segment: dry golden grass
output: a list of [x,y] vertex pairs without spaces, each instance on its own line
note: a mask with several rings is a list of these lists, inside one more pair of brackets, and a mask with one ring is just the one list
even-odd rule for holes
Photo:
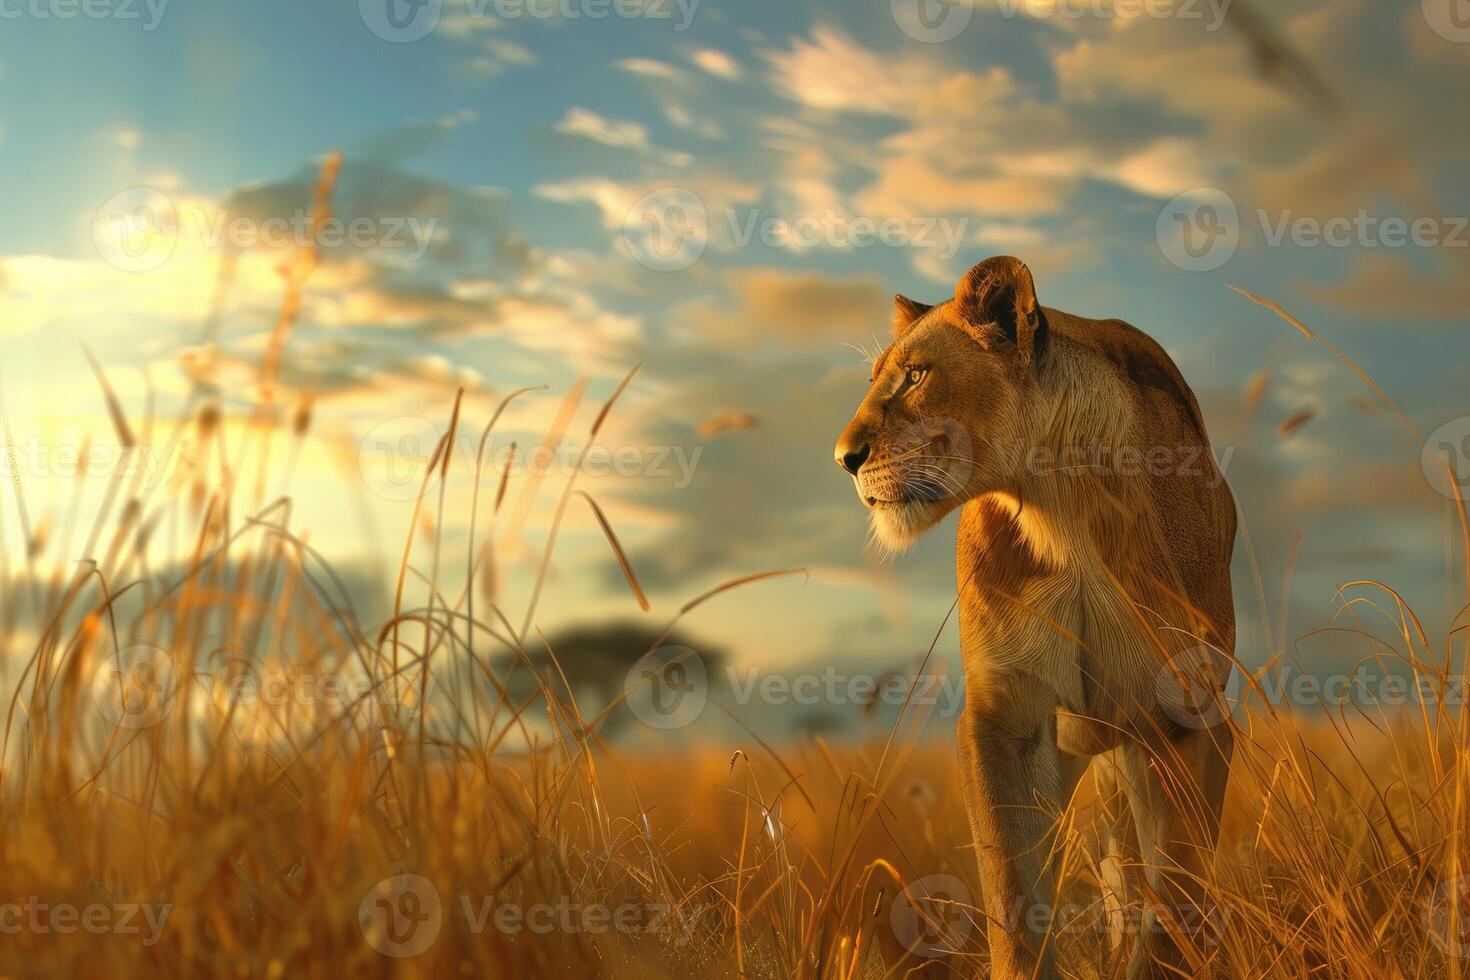
[[[894,925],[900,889],[925,876],[952,875],[979,896],[948,742],[835,748],[814,740],[773,753],[676,748],[628,757],[579,733],[533,751],[487,750],[519,725],[504,708],[478,739],[463,731],[455,743],[422,721],[408,690],[418,686],[418,654],[406,658],[403,708],[374,699],[336,719],[290,717],[292,710],[254,709],[219,735],[220,712],[176,697],[156,726],[113,734],[78,678],[111,647],[112,635],[91,621],[57,649],[50,711],[34,700],[11,745],[20,767],[7,772],[0,887],[11,903],[36,895],[50,907],[169,903],[162,929],[127,933],[21,928],[0,942],[4,969],[26,975],[426,975],[674,977],[984,976],[983,929],[974,905],[928,909],[950,925],[932,935],[963,950],[951,956],[917,956],[904,947],[916,935]],[[1451,730],[1432,740],[1408,723],[1393,731],[1311,729],[1256,717],[1237,761],[1212,896],[1222,912],[1220,931],[1196,942],[1202,972],[1223,976],[1443,976],[1452,974],[1446,919],[1431,914],[1459,870],[1461,743]],[[1066,825],[1059,947],[1070,975],[1111,975],[1122,965],[1100,907],[1085,785]],[[386,957],[369,945],[358,910],[379,882],[402,873],[426,878],[442,904],[434,944],[411,958]],[[554,909],[538,928],[501,929],[486,908]],[[314,618],[299,601],[280,613],[279,624]],[[548,678],[552,713],[575,713]],[[594,916],[633,909],[622,929]]]
[[[171,435],[131,421],[98,371],[119,442],[138,450],[182,432],[190,437],[192,482],[146,491],[120,471],[82,548],[27,526],[25,573],[3,583],[0,637],[29,651],[23,671],[11,670],[0,787],[0,972],[44,976],[531,976],[823,978],[985,975],[987,964],[974,870],[949,741],[921,739],[922,718],[910,711],[887,740],[843,747],[814,739],[772,748],[752,736],[736,750],[681,744],[629,753],[601,739],[554,669],[540,672],[531,698],[513,701],[490,659],[509,650],[530,673],[541,637],[495,605],[495,571],[483,533],[456,557],[431,538],[406,542],[390,621],[360,623],[331,572],[289,522],[289,502],[259,499],[273,466],[288,466],[311,428],[311,402],[282,407],[274,378],[311,257],[303,257],[263,369],[256,410],[232,431],[217,400],[201,394]],[[1186,939],[1201,976],[1457,976],[1470,939],[1462,914],[1469,758],[1465,719],[1455,710],[1305,712],[1301,715],[1246,697],[1218,862],[1208,890],[1219,913],[1215,926]],[[1100,908],[1096,849],[1085,782],[1061,834],[1062,912],[1054,937],[1069,976],[1116,975],[1129,941]],[[1345,592],[1343,627],[1369,656],[1442,693],[1463,677],[1463,637],[1426,637],[1406,603],[1382,586],[1361,582]],[[224,686],[263,677],[342,682],[346,696],[239,701]],[[426,471],[415,527],[445,525],[435,506],[452,457],[444,451]],[[188,564],[160,571],[149,564],[158,527],[187,528]],[[433,585],[439,564],[464,560],[487,589],[446,597]],[[960,904],[933,903],[905,888],[938,875],[958,878]],[[505,500],[505,474],[483,475],[483,523]],[[932,916],[928,937],[951,952],[918,945],[903,922]],[[593,503],[638,602],[636,573]],[[1265,685],[1284,665],[1272,662],[1254,676]]]

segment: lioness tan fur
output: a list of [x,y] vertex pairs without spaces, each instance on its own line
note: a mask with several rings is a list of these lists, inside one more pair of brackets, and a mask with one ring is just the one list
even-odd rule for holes
[[[1229,568],[1236,528],[1234,502],[1211,451],[1198,404],[1177,368],[1157,343],[1124,321],[1085,319],[1038,305],[1030,270],[1016,258],[998,257],[977,265],[960,282],[952,299],[934,306],[897,297],[893,343],[874,363],[871,388],[837,443],[836,460],[851,473],[879,540],[900,549],[959,507],[956,554],[967,703],[956,730],[962,782],[981,878],[993,977],[1056,977],[1051,917],[1057,883],[1052,841],[1058,817],[1092,759],[1103,819],[1107,903],[1114,946],[1134,934],[1128,976],[1189,973],[1177,936],[1197,935],[1211,923],[1198,886],[1213,853],[1233,742],[1218,696],[1232,667],[1235,629]],[[1130,887],[1127,869],[1141,867],[1147,888]],[[1131,904],[1143,904],[1141,921],[1124,914]]]

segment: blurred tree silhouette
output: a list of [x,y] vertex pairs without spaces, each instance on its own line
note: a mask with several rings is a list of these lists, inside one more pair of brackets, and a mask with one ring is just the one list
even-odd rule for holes
[[[660,642],[661,628],[631,620],[574,625],[548,637],[546,643],[527,643],[526,656],[538,675],[563,699],[569,686],[584,720],[589,721],[623,693],[629,672],[646,654],[660,647],[681,646],[695,651],[703,663],[711,690],[721,684],[728,652],[703,645],[686,634],[674,632]],[[518,704],[539,688],[522,658],[512,654],[501,654],[493,662],[498,678]],[[613,738],[625,728],[632,715],[625,705],[620,705],[607,715],[598,731],[605,738]]]

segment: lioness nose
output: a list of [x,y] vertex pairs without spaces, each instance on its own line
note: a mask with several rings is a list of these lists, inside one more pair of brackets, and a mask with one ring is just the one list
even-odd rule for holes
[[851,474],[856,475],[870,455],[870,446],[866,444],[854,451],[842,453],[840,447],[837,459],[838,464]]

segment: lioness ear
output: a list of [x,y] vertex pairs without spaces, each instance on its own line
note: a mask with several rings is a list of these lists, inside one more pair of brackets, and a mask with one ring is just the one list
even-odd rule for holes
[[1046,342],[1046,324],[1037,301],[1032,275],[1026,264],[1014,257],[998,256],[977,264],[959,281],[955,296],[955,307],[961,318],[968,326],[979,327],[994,324],[1016,347],[1023,363],[1030,363],[1040,355]]
[[898,293],[894,298],[893,335],[895,340],[899,339],[914,323],[931,309],[931,305],[918,302]]

